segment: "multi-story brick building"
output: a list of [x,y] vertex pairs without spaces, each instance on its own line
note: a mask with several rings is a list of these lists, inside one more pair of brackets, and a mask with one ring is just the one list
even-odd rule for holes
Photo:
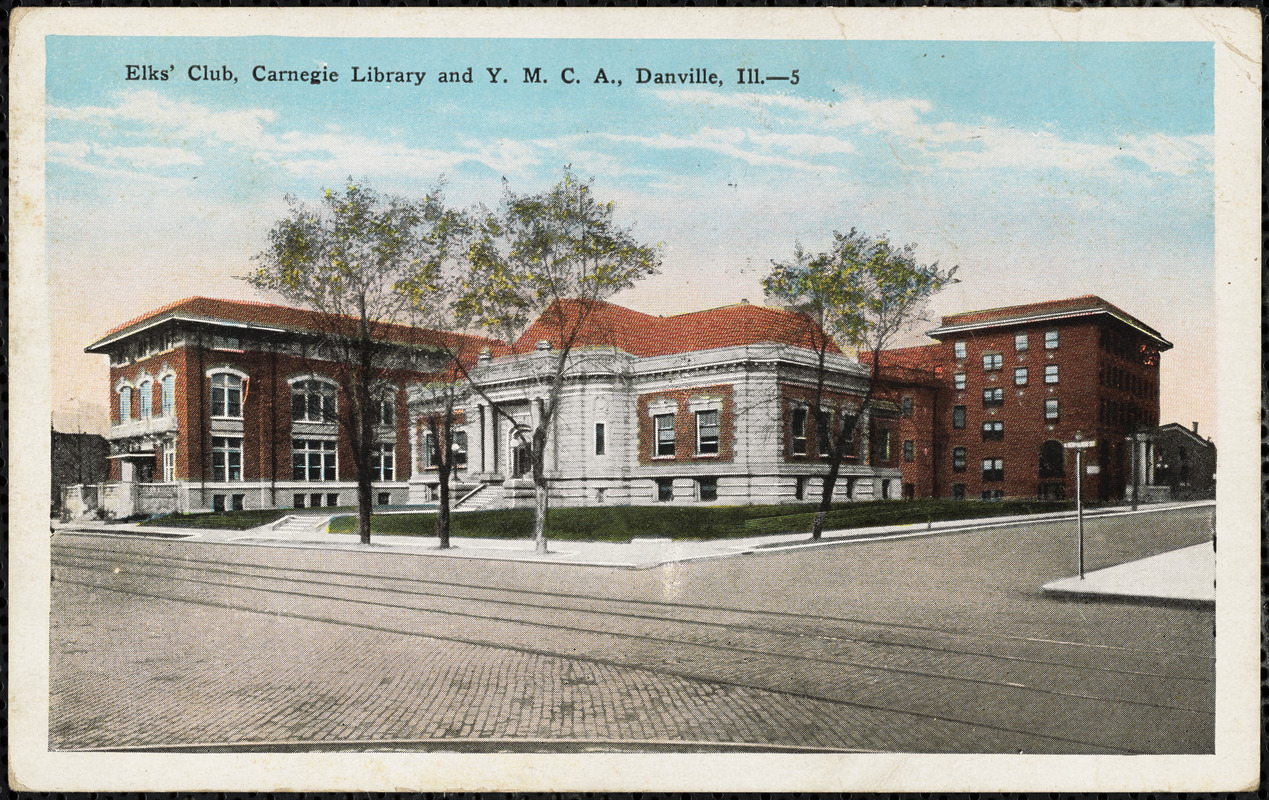
[[[1121,500],[1131,480],[1128,434],[1158,425],[1160,352],[1172,347],[1158,332],[1098,297],[1086,297],[944,316],[929,345],[884,351],[870,409],[862,409],[871,370],[831,347],[825,357],[822,397],[834,428],[866,415],[836,486],[836,499],[1066,497],[1074,494],[1075,468],[1063,444],[1078,438],[1097,441],[1087,453],[1086,497]],[[576,335],[544,463],[554,503],[565,505],[672,503],[776,503],[818,500],[827,464],[811,407],[821,375],[805,315],[743,304],[661,318],[598,302]],[[115,515],[183,510],[350,505],[355,501],[355,478],[349,441],[339,420],[349,406],[337,379],[340,365],[323,349],[331,334],[330,319],[284,306],[190,298],[122,324],[86,350],[111,357],[111,481],[97,493],[100,504]],[[481,390],[464,393],[456,413],[454,495],[466,507],[523,505],[532,502],[531,463],[516,429],[532,428],[540,417],[560,334],[539,319],[512,348],[484,338],[387,325],[381,335],[395,346],[379,390],[372,479],[377,504],[421,503],[434,499],[437,481],[429,423],[448,352],[458,352]]]
[[[194,297],[176,302],[118,326],[85,350],[110,357],[110,481],[98,501],[114,515],[182,510],[349,505],[355,500],[355,476],[350,447],[340,421],[350,406],[336,379],[339,369],[330,349],[331,319],[285,306]],[[487,340],[397,325],[379,325],[379,336],[395,345],[377,391],[373,476],[376,500],[381,504],[406,502],[408,492],[410,439],[405,413],[405,385],[426,378],[446,363],[442,353],[457,350],[470,359]]]
[[[882,364],[890,368],[906,367],[936,378],[932,450],[933,460],[931,497],[995,499],[1005,497],[1059,499],[1075,496],[1074,460],[1062,444],[1080,438],[1097,442],[1086,454],[1085,497],[1100,500],[1122,499],[1131,480],[1128,437],[1134,430],[1159,424],[1159,357],[1171,344],[1154,329],[1099,297],[1091,296],[943,316],[940,326],[928,333],[938,343],[886,352]],[[904,482],[918,481],[925,473],[917,463],[904,462]]]

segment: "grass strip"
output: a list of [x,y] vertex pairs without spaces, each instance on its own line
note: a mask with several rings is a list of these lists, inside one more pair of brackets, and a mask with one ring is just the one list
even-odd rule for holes
[[[632,506],[550,509],[547,519],[547,534],[550,539],[624,542],[637,537],[684,539],[719,539],[809,531],[815,514],[815,504],[756,506]],[[945,500],[920,501],[875,501],[834,504],[825,521],[825,531],[975,518],[1049,513],[1073,509],[1073,503],[1026,501],[976,502]],[[516,539],[531,537],[533,516],[532,509],[510,509],[459,513],[451,515],[451,535],[457,537]],[[435,511],[371,516],[371,534],[431,536],[435,534]],[[329,530],[335,533],[354,533],[357,520],[352,515],[333,518]]]

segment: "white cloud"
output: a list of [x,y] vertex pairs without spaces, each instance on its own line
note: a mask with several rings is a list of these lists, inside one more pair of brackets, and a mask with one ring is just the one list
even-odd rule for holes
[[188,101],[174,101],[149,90],[132,93],[115,106],[50,107],[48,114],[51,120],[92,123],[108,129],[113,136],[128,136],[127,122],[135,124],[139,135],[187,141],[187,148],[85,146],[83,142],[50,143],[50,159],[91,172],[120,176],[102,165],[92,163],[91,156],[111,162],[124,161],[139,170],[157,166],[201,163],[193,147],[226,145],[247,150],[257,161],[278,166],[295,174],[320,175],[333,172],[378,175],[411,172],[435,175],[471,161],[505,173],[520,173],[539,162],[531,146],[505,138],[494,142],[465,142],[465,149],[447,150],[412,146],[341,131],[331,126],[321,133],[296,130],[273,132],[269,126],[277,120],[275,112],[263,108],[220,111]]
[[[1103,174],[1121,170],[1124,158],[1136,160],[1152,171],[1175,175],[1212,171],[1212,144],[1210,136],[1177,137],[1156,133],[1122,136],[1117,143],[1097,143],[1064,138],[1050,131],[1018,129],[989,119],[977,124],[926,121],[926,117],[935,110],[930,102],[917,98],[868,98],[846,87],[838,87],[839,99],[829,101],[774,94],[746,93],[726,94],[703,89],[663,90],[653,93],[666,102],[735,109],[747,112],[757,125],[772,126],[771,114],[785,114],[784,124],[813,125],[816,131],[830,132],[849,127],[884,137],[906,169],[923,168],[902,155],[906,150],[932,160],[925,168],[967,171],[1002,169],[1062,170],[1090,174]],[[808,143],[832,140],[830,136],[807,132]],[[852,148],[822,152],[852,153]]]

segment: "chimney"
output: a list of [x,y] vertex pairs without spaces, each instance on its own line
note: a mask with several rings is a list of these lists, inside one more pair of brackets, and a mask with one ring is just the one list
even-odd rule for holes
[[1198,436],[1198,427],[1199,423],[1196,421],[1192,421],[1192,429],[1194,434]]

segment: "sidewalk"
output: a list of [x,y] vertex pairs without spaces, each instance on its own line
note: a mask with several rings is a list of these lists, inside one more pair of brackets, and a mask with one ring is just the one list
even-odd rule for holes
[[1050,595],[1094,599],[1103,598],[1213,607],[1215,600],[1215,551],[1209,542],[1087,573],[1083,579],[1075,576],[1050,582],[1041,588]]
[[[917,537],[1074,518],[1074,511],[1049,514],[988,518],[826,531],[820,541],[811,541],[806,532],[713,540],[678,540],[637,537],[628,542],[578,541],[564,540],[550,541],[548,554],[535,553],[533,542],[526,539],[451,538],[451,548],[441,550],[436,536],[375,535],[369,545],[362,545],[353,534],[273,531],[271,524],[248,530],[215,530],[91,522],[54,523],[54,531],[79,531],[160,537],[251,546],[309,547],[315,548],[398,553],[422,556],[473,558],[638,569],[647,569],[667,564],[756,553],[780,552],[841,545],[852,542]],[[1133,513],[1128,507],[1103,509],[1085,518],[1151,513],[1180,507],[1212,505],[1210,501],[1147,507]]]

